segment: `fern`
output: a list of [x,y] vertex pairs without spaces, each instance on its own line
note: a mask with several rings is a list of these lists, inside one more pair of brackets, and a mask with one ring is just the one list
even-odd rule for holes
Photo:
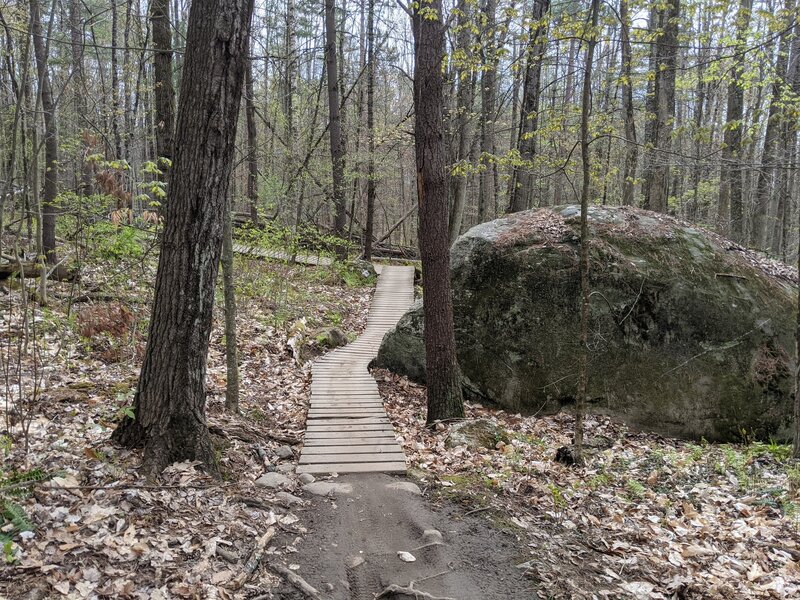
[[33,531],[35,528],[34,524],[30,521],[23,507],[16,503],[7,499],[3,499],[1,510],[4,518],[11,523],[13,527],[13,531],[20,532],[29,531]]

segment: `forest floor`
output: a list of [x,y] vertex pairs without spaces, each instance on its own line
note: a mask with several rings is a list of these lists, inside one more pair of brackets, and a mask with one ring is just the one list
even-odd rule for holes
[[[292,572],[319,587],[322,599],[342,597],[342,561],[365,539],[382,539],[390,551],[391,565],[374,556],[365,569],[343,573],[353,599],[360,585],[373,595],[388,570],[400,581],[425,580],[431,593],[446,593],[446,581],[486,591],[481,598],[665,598],[791,598],[800,596],[800,468],[790,463],[786,446],[692,444],[634,432],[605,419],[590,418],[587,425],[598,446],[583,469],[556,463],[555,450],[571,440],[571,417],[525,417],[470,404],[467,416],[489,418],[509,433],[511,442],[479,450],[444,447],[449,425],[424,428],[424,388],[382,370],[374,373],[409,460],[410,476],[422,490],[422,496],[386,493],[385,479],[329,478],[334,482],[353,481],[353,495],[317,497],[304,492],[293,474],[302,440],[310,381],[310,359],[322,352],[316,332],[335,325],[354,338],[364,326],[373,288],[339,267],[301,267],[237,257],[238,325],[242,381],[241,416],[224,413],[225,368],[220,291],[208,367],[208,418],[224,477],[214,482],[188,462],[165,470],[162,485],[151,486],[138,475],[139,454],[111,444],[110,434],[132,397],[144,345],[155,264],[152,254],[119,257],[119,249],[84,264],[81,284],[52,283],[48,307],[36,307],[17,284],[0,288],[0,426],[2,534],[11,538],[0,555],[0,598],[297,598],[308,596]],[[441,530],[448,547],[421,548],[424,528]],[[269,471],[284,474],[290,481],[283,490],[255,483]],[[418,561],[400,564],[395,551],[412,551]],[[442,565],[449,571],[437,577],[421,567]],[[335,536],[350,531],[341,546]]]

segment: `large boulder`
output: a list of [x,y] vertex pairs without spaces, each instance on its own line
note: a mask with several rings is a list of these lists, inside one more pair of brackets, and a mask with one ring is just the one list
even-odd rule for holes
[[[792,271],[761,260],[739,246],[665,215],[629,208],[590,207],[590,282],[591,288],[589,410],[618,417],[633,427],[679,437],[733,440],[748,437],[787,439],[791,436],[794,311],[797,295]],[[458,239],[453,248],[451,265],[457,349],[466,391],[478,398],[523,413],[552,414],[574,403],[578,382],[580,301],[579,260],[579,206],[522,212],[474,227]],[[424,383],[425,374],[422,306],[418,304],[386,335],[375,363]]]

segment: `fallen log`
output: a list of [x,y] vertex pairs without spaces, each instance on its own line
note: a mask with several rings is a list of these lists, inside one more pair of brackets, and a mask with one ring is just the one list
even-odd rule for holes
[[[0,280],[12,278],[39,278],[43,268],[41,264],[33,262],[23,261],[24,262],[6,263],[0,264]],[[60,264],[53,267],[44,264],[44,270],[48,279],[63,281],[75,281],[79,275],[78,271]]]

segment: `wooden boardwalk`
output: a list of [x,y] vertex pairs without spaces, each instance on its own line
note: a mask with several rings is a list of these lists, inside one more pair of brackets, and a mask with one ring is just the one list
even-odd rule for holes
[[376,383],[367,370],[368,364],[375,356],[385,333],[396,323],[413,302],[413,286],[414,268],[405,266],[376,266],[380,274],[364,333],[353,343],[330,352],[314,363],[312,374],[311,397],[304,443],[297,473],[310,473],[405,472],[405,455],[396,440],[393,428],[383,407]]

